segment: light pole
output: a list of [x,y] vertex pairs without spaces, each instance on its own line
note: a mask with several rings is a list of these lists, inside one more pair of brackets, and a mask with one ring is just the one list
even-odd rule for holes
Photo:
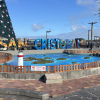
[[46,31],[46,41],[47,39],[47,33],[52,32],[50,31]]
[[93,24],[98,23],[96,22],[92,23],[94,22],[90,23],[87,24],[91,24],[91,51],[92,49],[92,44],[93,32]]
[[88,48],[89,46],[89,31],[90,31],[92,30],[88,30]]

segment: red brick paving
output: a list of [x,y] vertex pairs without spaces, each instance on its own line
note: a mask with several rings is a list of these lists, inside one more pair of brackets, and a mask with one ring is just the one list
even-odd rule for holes
[[89,88],[95,86],[100,85],[100,75],[92,75],[94,76],[90,76],[83,78],[77,79],[67,80],[63,80],[63,81],[62,83],[54,84],[46,84],[42,82],[35,80],[13,80],[1,79],[0,82],[0,88],[9,88],[24,89],[37,91],[41,91],[49,93],[49,95],[53,97],[64,94],[80,90],[80,89]]

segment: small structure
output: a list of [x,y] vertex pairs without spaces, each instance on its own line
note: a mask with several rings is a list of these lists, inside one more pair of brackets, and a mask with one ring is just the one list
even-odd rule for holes
[[[18,56],[18,65],[17,66],[23,66],[23,51],[20,51],[19,49]],[[19,68],[20,68],[21,67],[19,67]],[[22,68],[23,68],[24,67],[22,67]]]
[[62,76],[60,74],[56,73],[51,73],[53,74],[45,74],[44,80],[46,84],[58,83],[62,83]]

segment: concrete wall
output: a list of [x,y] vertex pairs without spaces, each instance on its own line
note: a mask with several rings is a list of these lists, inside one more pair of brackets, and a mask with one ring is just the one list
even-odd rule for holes
[[[51,50],[53,49],[49,49],[45,50],[22,50],[24,55],[31,54],[39,54],[52,53],[64,53],[62,52],[66,49],[57,49]],[[0,51],[1,52],[7,53],[11,53],[13,55],[18,55],[18,50],[15,51],[11,50],[9,51]],[[83,48],[76,48],[74,49],[67,49],[70,50],[83,50]],[[87,48],[84,49],[89,50]]]
[[[31,54],[39,54],[52,53],[63,53],[64,49],[57,49],[51,50],[53,49],[48,49],[46,50],[22,50],[24,55]],[[1,52],[7,53],[11,53],[13,55],[18,55],[18,51],[12,51],[14,50],[10,51],[0,51]]]
[[[63,72],[59,72],[59,73],[62,77],[63,81],[65,79],[75,79],[89,76],[90,75],[95,75],[100,74],[100,67],[96,68],[94,68],[81,70],[71,71]],[[44,79],[45,73],[8,73],[0,72],[0,79],[29,79],[27,80],[31,79],[34,80],[38,80],[42,81]]]

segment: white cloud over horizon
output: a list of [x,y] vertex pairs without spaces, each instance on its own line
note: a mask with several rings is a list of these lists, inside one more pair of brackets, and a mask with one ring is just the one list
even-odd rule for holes
[[96,2],[93,0],[77,0],[77,4],[86,6],[87,5],[94,5]]
[[35,24],[32,25],[32,30],[34,30],[34,32],[41,30],[39,29],[44,29],[45,28],[43,24],[39,23],[37,25]]
[[[51,31],[49,35],[48,33],[48,38],[67,38],[71,39],[78,38],[87,38],[88,34],[88,30],[92,29],[91,28],[91,25],[87,23],[95,22],[99,22],[97,24],[93,25],[94,35],[98,35],[99,36],[100,27],[99,26],[100,21],[98,15],[93,15],[97,13],[99,5],[98,6],[96,0],[63,0],[65,1],[57,0],[42,0],[44,1],[38,0],[30,0],[30,2],[27,2],[27,0],[4,0],[7,2],[9,14],[10,14],[12,24],[15,26],[13,26],[15,33],[16,37],[20,38],[20,37],[24,38],[25,36],[24,34],[26,33],[26,37],[29,38],[46,38],[46,31]],[[14,3],[15,1],[19,3],[16,4]]]
[[[63,39],[61,38],[66,39],[72,39],[79,38],[83,38],[87,40],[88,38],[88,30],[85,30],[81,32],[80,31],[76,31],[67,33],[62,33],[55,35],[49,35],[48,33],[47,37],[50,39],[54,38],[58,38]],[[20,38],[25,38],[36,39],[41,38],[39,39],[44,38],[45,40],[46,36],[47,35],[41,35],[39,36],[20,36]],[[94,29],[93,32],[93,38],[94,40],[94,36],[99,36],[100,32],[100,29]],[[89,34],[89,39],[91,39],[91,31]],[[19,36],[16,37],[19,38]]]
[[83,25],[73,25],[75,26],[71,26],[72,31],[83,30],[88,29],[90,28]]

